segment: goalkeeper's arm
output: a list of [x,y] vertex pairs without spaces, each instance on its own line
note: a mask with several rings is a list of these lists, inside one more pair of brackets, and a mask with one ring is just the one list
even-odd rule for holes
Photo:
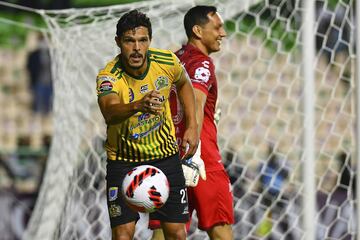
[[179,99],[183,106],[185,116],[186,124],[186,129],[183,136],[182,143],[181,148],[182,146],[183,151],[186,151],[183,158],[188,158],[195,154],[198,144],[199,138],[199,134],[197,121],[196,116],[195,97],[194,90],[186,72],[183,68],[180,79],[175,83]]
[[[186,183],[186,186],[195,187],[198,183],[199,179],[199,175],[204,180],[206,180],[206,174],[204,162],[201,158],[201,143],[200,141],[196,153],[190,158],[186,159],[186,154],[182,164]],[[195,88],[194,90],[195,94],[195,100],[197,108],[196,109],[196,114],[198,126],[199,135],[200,135],[202,127],[204,116],[204,108],[207,96],[201,91]],[[183,145],[186,144],[186,141],[183,141]],[[181,146],[184,147],[186,146]]]

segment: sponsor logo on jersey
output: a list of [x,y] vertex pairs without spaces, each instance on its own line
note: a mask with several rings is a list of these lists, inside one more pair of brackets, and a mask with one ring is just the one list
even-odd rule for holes
[[152,132],[158,129],[161,125],[163,121],[162,120],[160,121],[154,125],[148,130],[140,133],[135,133],[129,136],[130,139],[137,140],[140,138],[146,137],[148,135]]
[[101,93],[105,92],[110,91],[113,89],[113,86],[111,82],[109,81],[104,81],[100,84],[99,88],[99,92]]
[[158,122],[162,119],[160,118],[162,117],[158,116],[151,117],[154,116],[148,113],[143,113],[145,114],[141,114],[138,118],[138,122],[134,125],[131,125],[129,129],[132,130],[139,127],[150,124],[157,122]]
[[148,86],[148,84],[141,86],[140,89],[140,93],[144,94],[145,93],[149,91]]
[[210,72],[207,68],[203,67],[198,67],[195,71],[194,76],[195,80],[199,80],[204,82],[208,82],[210,78]]
[[209,68],[209,66],[210,62],[208,61],[203,61],[202,63],[205,68]]
[[142,113],[144,114],[140,114],[138,117],[138,121],[140,121],[148,119],[152,116],[151,115],[150,113]]
[[99,76],[97,79],[97,81],[109,81],[114,82],[118,80],[110,76]]
[[121,215],[121,208],[120,206],[115,204],[111,204],[109,207],[109,214],[111,218],[117,217]]
[[130,87],[129,90],[129,102],[132,102],[134,99],[134,93],[132,89]]
[[169,79],[165,76],[159,76],[155,82],[156,90],[159,90],[168,86],[169,85],[168,80]]
[[117,199],[118,195],[118,187],[110,187],[108,193],[108,195],[109,201],[113,201]]
[[185,206],[182,214],[189,214],[188,206]]

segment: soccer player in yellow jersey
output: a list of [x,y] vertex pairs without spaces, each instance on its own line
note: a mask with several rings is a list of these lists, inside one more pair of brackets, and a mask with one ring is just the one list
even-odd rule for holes
[[107,125],[107,140],[105,146],[108,158],[107,171],[107,200],[113,239],[132,239],[135,231],[135,225],[140,215],[127,206],[120,194],[121,184],[126,173],[136,166],[144,164],[150,164],[159,168],[167,175],[170,186],[169,198],[161,210],[150,214],[150,218],[160,220],[166,239],[186,239],[185,223],[189,218],[185,181],[179,157],[174,128],[168,101],[171,85],[175,84],[180,98],[184,106],[187,125],[183,139],[182,148],[189,147],[185,158],[191,157],[195,153],[199,139],[195,114],[195,100],[193,88],[183,67],[175,55],[171,51],[149,48],[152,36],[151,22],[147,16],[135,9],[123,15],[118,22],[115,40],[121,52],[115,59],[110,62],[98,73],[97,80],[98,104]]

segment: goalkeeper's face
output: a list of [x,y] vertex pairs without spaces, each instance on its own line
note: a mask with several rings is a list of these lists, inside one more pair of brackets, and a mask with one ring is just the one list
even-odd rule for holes
[[115,38],[116,41],[121,50],[121,55],[123,62],[126,66],[126,67],[131,69],[138,70],[146,69],[146,54],[149,48],[150,44],[150,39],[148,29],[145,27],[141,26],[131,30],[125,31],[123,35]]
[[208,53],[216,52],[220,50],[221,45],[222,41],[223,38],[226,37],[226,33],[224,27],[224,23],[221,17],[218,13],[213,14],[209,13],[208,17],[209,19],[208,23],[207,23],[200,28],[202,28],[201,35],[201,42],[207,50]]

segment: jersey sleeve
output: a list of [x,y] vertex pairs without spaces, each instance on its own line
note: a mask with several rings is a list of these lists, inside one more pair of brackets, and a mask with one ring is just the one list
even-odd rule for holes
[[187,72],[192,83],[194,88],[198,89],[205,93],[208,96],[208,92],[212,85],[214,80],[215,75],[214,70],[214,66],[212,62],[208,60],[204,59],[203,60],[193,61],[191,64],[185,65]]
[[110,93],[116,93],[118,94],[120,90],[118,85],[117,83],[118,79],[110,73],[105,71],[100,71],[96,79],[97,88],[97,92],[98,98],[99,98],[106,95]]
[[174,59],[174,70],[173,68],[174,74],[174,78],[173,83],[176,83],[180,79],[182,75],[185,70],[183,66],[177,56],[173,53],[172,54],[172,55]]

